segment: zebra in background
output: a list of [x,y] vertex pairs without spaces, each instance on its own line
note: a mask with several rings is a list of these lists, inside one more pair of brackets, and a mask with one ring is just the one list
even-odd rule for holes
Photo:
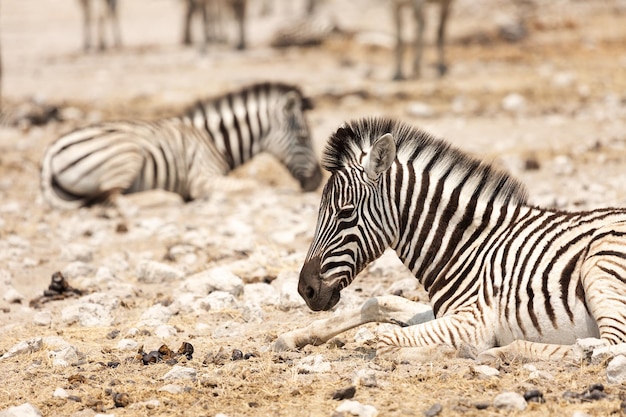
[[403,10],[410,7],[415,23],[415,36],[412,42],[413,56],[413,63],[411,76],[419,78],[421,74],[421,61],[424,39],[424,30],[426,22],[424,15],[424,7],[427,3],[437,3],[439,6],[439,20],[437,32],[438,70],[440,76],[444,76],[447,71],[447,66],[445,58],[445,44],[446,26],[450,11],[452,0],[390,0],[394,19],[396,39],[395,48],[395,72],[393,78],[395,80],[401,80],[405,79],[402,69],[402,65],[404,50],[402,37],[403,27]]
[[390,246],[422,284],[429,296],[435,319],[382,334],[379,339],[379,354],[421,358],[445,346],[471,346],[481,353],[478,360],[497,361],[511,353],[533,359],[576,359],[571,345],[579,338],[599,337],[613,344],[626,342],[626,209],[601,209],[583,212],[566,212],[543,209],[528,204],[523,186],[511,177],[410,126],[393,120],[372,118],[355,121],[341,126],[331,137],[323,155],[322,166],[332,173],[323,191],[315,235],[300,274],[298,291],[312,310],[329,310],[339,302],[340,294],[366,265],[379,257]]
[[98,49],[101,51],[106,49],[105,32],[105,24],[107,20],[110,22],[115,46],[120,47],[122,42],[117,11],[117,0],[78,0],[83,13],[83,47],[86,52],[93,46],[91,41],[92,31],[92,20],[95,15],[97,21]]
[[48,202],[59,208],[75,208],[105,201],[114,202],[117,195],[161,188],[179,194],[187,201],[208,196],[217,179],[262,152],[268,152],[277,158],[299,182],[304,191],[316,190],[321,181],[322,175],[312,144],[305,114],[313,105],[296,87],[280,83],[260,83],[213,99],[199,101],[190,107],[181,116],[155,121],[118,121],[101,123],[76,130],[61,137],[48,147],[42,160],[41,181],[43,195]]
[[237,27],[237,38],[236,49],[242,50],[246,48],[246,23],[245,21],[247,0],[185,0],[185,10],[183,24],[183,32],[182,43],[185,45],[191,45],[192,41],[192,20],[194,16],[201,16],[203,33],[201,50],[205,52],[209,42],[221,41],[224,37],[223,29],[224,15],[225,11],[232,11]]

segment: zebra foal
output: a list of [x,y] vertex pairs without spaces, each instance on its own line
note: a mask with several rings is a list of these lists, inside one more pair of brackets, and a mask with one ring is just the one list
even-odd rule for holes
[[42,160],[41,183],[43,196],[51,205],[62,208],[75,208],[114,199],[117,195],[161,188],[179,194],[187,201],[208,196],[220,177],[246,162],[261,152],[268,152],[277,158],[299,182],[304,191],[313,191],[321,182],[321,172],[312,144],[304,113],[313,106],[297,87],[279,83],[261,83],[211,99],[198,101],[179,116],[156,121],[118,121],[101,123],[76,130],[61,137],[48,147]]
[[[578,338],[599,337],[613,344],[626,342],[626,209],[611,208],[580,212],[553,211],[529,205],[522,185],[511,177],[410,126],[388,119],[371,118],[354,121],[341,126],[331,137],[323,154],[322,166],[332,174],[323,191],[315,234],[300,274],[298,291],[312,310],[329,310],[339,302],[341,290],[349,285],[363,268],[391,247],[422,284],[429,295],[435,319],[395,330],[379,336],[378,354],[422,359],[443,346],[460,347],[468,344],[477,351],[481,360],[498,360],[510,354],[538,360],[575,360],[576,356],[571,346]],[[285,346],[319,343],[339,332],[368,321],[393,321],[395,314],[411,311],[407,304],[392,297],[379,297],[343,321],[338,317],[310,326],[317,334],[291,333],[279,340]]]

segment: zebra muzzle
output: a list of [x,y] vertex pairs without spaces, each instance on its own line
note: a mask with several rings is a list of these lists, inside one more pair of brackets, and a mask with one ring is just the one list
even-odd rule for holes
[[305,301],[310,309],[314,311],[318,311],[322,310],[327,311],[337,304],[340,298],[340,290],[331,286],[326,285],[323,281],[320,275],[320,268],[321,262],[320,258],[316,256],[305,262],[300,274],[298,288],[298,292]]

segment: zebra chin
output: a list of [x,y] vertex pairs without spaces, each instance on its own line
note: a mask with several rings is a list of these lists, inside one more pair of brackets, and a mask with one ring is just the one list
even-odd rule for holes
[[320,258],[316,256],[305,262],[300,274],[298,288],[299,293],[306,303],[309,308],[314,311],[325,311],[329,310],[339,302],[340,298],[340,288],[337,286],[330,286],[325,284],[320,277]]

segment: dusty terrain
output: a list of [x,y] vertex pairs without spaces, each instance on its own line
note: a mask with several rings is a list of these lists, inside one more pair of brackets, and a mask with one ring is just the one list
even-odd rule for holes
[[[275,80],[297,83],[317,104],[308,117],[319,153],[327,137],[343,120],[368,115],[396,116],[445,138],[466,151],[505,167],[526,184],[532,203],[569,209],[626,205],[626,6],[623,1],[540,1],[527,17],[528,36],[514,44],[500,38],[498,28],[520,12],[507,2],[458,0],[450,21],[449,75],[441,80],[435,76],[431,21],[422,80],[391,83],[391,18],[382,1],[325,1],[319,12],[331,13],[344,33],[330,38],[321,47],[272,50],[268,45],[272,32],[302,9],[279,2],[278,10],[265,18],[252,9],[251,48],[236,53],[227,45],[214,45],[205,53],[178,45],[182,17],[179,3],[173,0],[120,0],[123,48],[99,53],[82,53],[80,13],[73,1],[3,1],[0,22],[3,62],[3,125],[0,135],[0,356],[20,342],[42,338],[42,345],[1,360],[0,410],[29,402],[44,415],[123,415],[332,416],[341,402],[331,398],[335,391],[356,384],[355,401],[375,407],[380,416],[420,415],[437,403],[443,407],[440,415],[571,415],[578,410],[594,416],[619,415],[626,388],[606,383],[606,364],[533,364],[538,370],[516,363],[504,366],[497,377],[482,377],[468,359],[394,365],[374,357],[373,345],[348,332],[337,343],[277,354],[268,350],[278,335],[332,313],[312,313],[293,295],[298,273],[314,229],[319,193],[300,194],[295,182],[270,157],[262,157],[233,175],[257,180],[259,186],[241,193],[218,193],[209,201],[184,204],[170,195],[130,196],[125,202],[129,213],[127,233],[117,231],[118,220],[102,217],[98,206],[69,213],[49,209],[39,197],[38,164],[46,145],[75,126],[110,118],[150,118],[175,112],[195,98],[209,96],[256,81]],[[347,289],[339,309],[358,304],[374,294],[387,293],[394,282],[411,276],[388,253]],[[219,267],[242,278],[240,291],[220,307],[201,301],[211,290],[193,280],[194,274]],[[147,353],[165,344],[175,351],[185,341],[196,349],[191,359],[180,359],[178,365],[195,371],[194,378],[165,379],[173,364],[164,362],[148,365],[132,359],[141,345]],[[11,126],[20,105],[32,99],[61,108],[61,119],[41,126]],[[71,286],[91,293],[85,297],[54,301],[32,308],[28,302],[42,294],[55,271],[63,271]],[[524,412],[496,410],[493,397],[508,390],[522,394],[534,388],[542,393],[546,403],[530,402]],[[604,384],[604,399],[572,399],[595,383]],[[75,354],[64,367],[56,359],[68,345]],[[145,265],[173,268],[152,276]],[[234,349],[252,357],[231,361]],[[322,362],[310,369],[305,365],[319,354]]]

